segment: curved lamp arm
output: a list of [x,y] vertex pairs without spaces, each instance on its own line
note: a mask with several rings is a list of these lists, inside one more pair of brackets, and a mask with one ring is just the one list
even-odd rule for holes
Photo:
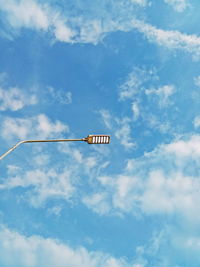
[[89,144],[109,144],[110,140],[110,136],[106,135],[89,135],[85,138],[79,139],[62,139],[44,140],[26,140],[18,142],[17,144],[10,148],[10,149],[0,156],[0,160],[1,160],[9,154],[19,146],[22,144],[27,143],[51,142],[61,142],[78,141],[83,141],[88,143]]

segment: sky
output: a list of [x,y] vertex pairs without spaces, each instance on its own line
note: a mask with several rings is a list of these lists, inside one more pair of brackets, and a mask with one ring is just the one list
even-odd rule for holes
[[200,0],[194,0],[0,0],[0,150],[2,154],[21,140],[38,139],[83,138],[90,134],[108,134],[112,137],[110,145],[89,145],[83,142],[23,144],[6,157],[0,161],[0,267],[80,267],[200,267],[200,169],[200,33],[199,24]]

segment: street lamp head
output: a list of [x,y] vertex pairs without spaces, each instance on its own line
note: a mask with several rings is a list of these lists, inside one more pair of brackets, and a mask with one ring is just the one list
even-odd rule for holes
[[86,142],[89,144],[109,144],[110,142],[110,136],[108,135],[88,135],[87,139],[86,137]]

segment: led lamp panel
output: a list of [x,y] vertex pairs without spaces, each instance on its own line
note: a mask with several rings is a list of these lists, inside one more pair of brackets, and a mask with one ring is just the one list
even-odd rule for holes
[[88,145],[89,144],[109,144],[110,142],[110,136],[106,135],[89,135],[87,138]]

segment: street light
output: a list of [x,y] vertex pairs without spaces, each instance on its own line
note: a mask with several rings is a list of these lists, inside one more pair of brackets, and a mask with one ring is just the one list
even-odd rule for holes
[[22,144],[27,143],[34,143],[39,142],[37,143],[46,142],[61,142],[78,141],[83,141],[88,143],[89,144],[109,144],[110,142],[110,136],[108,135],[89,135],[85,138],[79,139],[63,139],[45,140],[26,140],[18,142],[17,144],[12,147],[6,152],[0,156],[0,160],[1,160],[10,153],[14,150],[19,146]]

